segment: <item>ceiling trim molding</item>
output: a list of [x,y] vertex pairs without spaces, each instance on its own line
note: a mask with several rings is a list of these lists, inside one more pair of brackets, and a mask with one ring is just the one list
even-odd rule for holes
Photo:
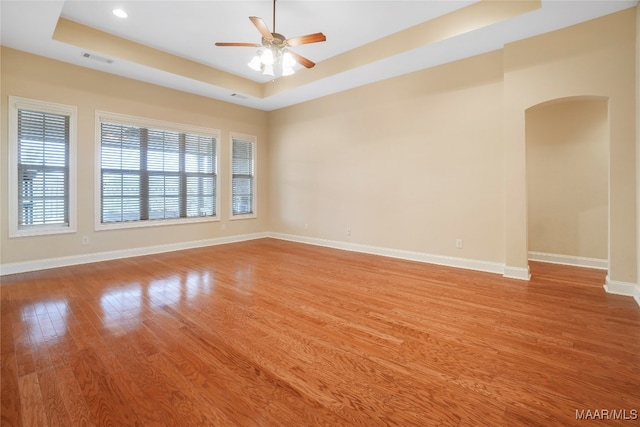
[[258,98],[263,98],[263,84],[187,59],[119,37],[78,23],[64,18],[60,16],[52,36],[54,40],[112,57],[121,59],[206,83]]

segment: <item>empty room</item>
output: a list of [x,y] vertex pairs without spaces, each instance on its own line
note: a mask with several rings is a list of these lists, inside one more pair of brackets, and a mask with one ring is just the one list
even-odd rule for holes
[[39,1],[1,1],[0,6],[0,425],[5,426],[624,426],[640,423],[640,11],[637,0],[465,0]]

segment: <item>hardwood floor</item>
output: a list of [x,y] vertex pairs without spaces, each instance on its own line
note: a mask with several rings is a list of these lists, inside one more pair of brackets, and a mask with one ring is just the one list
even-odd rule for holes
[[418,426],[533,426],[638,425],[640,415],[640,309],[631,298],[606,294],[602,288],[605,272],[532,262],[531,282],[504,279],[500,276],[265,239],[249,242],[2,277],[1,298],[1,426],[274,426],[375,426],[379,425]]

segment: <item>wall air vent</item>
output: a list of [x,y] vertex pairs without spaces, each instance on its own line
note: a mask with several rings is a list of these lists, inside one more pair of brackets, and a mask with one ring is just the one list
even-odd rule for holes
[[84,52],[83,54],[82,52],[82,57],[94,60],[100,62],[108,64],[110,64],[114,62],[112,59]]

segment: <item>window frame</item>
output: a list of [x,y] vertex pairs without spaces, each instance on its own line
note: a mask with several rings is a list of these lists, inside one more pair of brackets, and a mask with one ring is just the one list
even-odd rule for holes
[[[152,227],[172,225],[214,222],[220,221],[220,172],[219,168],[220,150],[220,130],[212,128],[176,123],[167,121],[96,110],[95,119],[95,168],[94,230],[98,231]],[[173,132],[186,133],[202,136],[215,138],[215,186],[216,190],[215,199],[216,209],[215,216],[205,216],[181,218],[157,219],[103,223],[101,214],[102,198],[102,143],[101,126],[103,122],[115,124]]]
[[[258,180],[257,179],[258,172],[257,161],[258,157],[257,150],[257,136],[235,132],[230,132],[229,141],[230,141],[229,158],[229,208],[230,220],[252,219],[257,218],[258,214],[257,197]],[[233,209],[233,148],[234,140],[251,143],[253,147],[253,172],[252,176],[253,184],[252,204],[253,210],[251,213],[243,214],[234,214]]]
[[[11,238],[76,233],[77,227],[77,107],[70,105],[9,95],[8,100],[8,160],[9,171],[8,178],[8,237]],[[18,113],[20,109],[68,116],[69,123],[68,160],[66,167],[68,171],[67,194],[67,206],[68,224],[33,225],[21,228],[18,223],[18,186],[19,182],[18,171]]]

